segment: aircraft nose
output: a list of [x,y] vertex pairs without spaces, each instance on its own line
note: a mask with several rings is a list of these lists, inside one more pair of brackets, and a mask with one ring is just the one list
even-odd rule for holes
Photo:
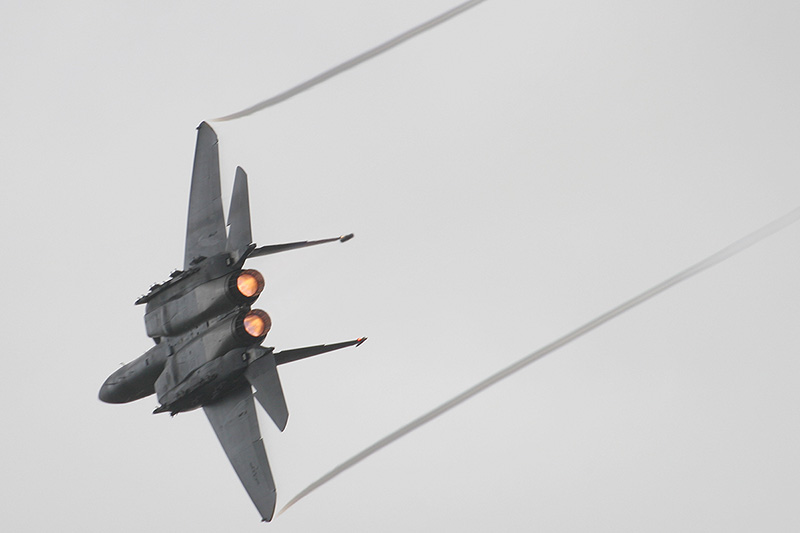
[[100,389],[98,394],[98,398],[105,403],[124,403],[125,400],[121,398],[121,391],[115,381],[113,383],[110,376],[103,384]]
[[106,381],[101,387],[98,394],[98,398],[102,401],[106,403],[115,403],[112,401],[113,395],[113,391],[112,393],[111,388]]

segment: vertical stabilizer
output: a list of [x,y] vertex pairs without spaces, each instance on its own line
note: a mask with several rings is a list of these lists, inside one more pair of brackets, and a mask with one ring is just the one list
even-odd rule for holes
[[204,121],[198,127],[198,132],[191,186],[185,249],[184,268],[188,269],[193,260],[203,257],[209,257],[225,251],[226,237],[220,187],[218,141],[215,131]]
[[242,254],[252,242],[248,186],[246,173],[241,167],[237,167],[234,183],[233,190],[228,218],[229,231],[226,250],[232,255],[234,262],[239,260]]
[[257,353],[262,354],[256,360],[251,363],[245,372],[245,377],[256,390],[255,397],[272,419],[281,432],[285,429],[288,419],[288,410],[278,373],[274,354],[262,348],[257,348]]

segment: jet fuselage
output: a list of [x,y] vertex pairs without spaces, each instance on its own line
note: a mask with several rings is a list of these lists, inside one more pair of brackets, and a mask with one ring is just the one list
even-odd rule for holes
[[127,403],[155,394],[160,404],[153,413],[168,412],[173,414],[202,407],[238,477],[264,520],[272,519],[276,501],[276,491],[260,432],[254,406],[256,399],[281,432],[285,429],[289,414],[276,366],[351,346],[359,346],[365,337],[339,343],[308,346],[275,353],[273,348],[260,346],[272,326],[267,312],[250,308],[265,287],[263,277],[257,271],[242,268],[247,259],[333,242],[347,242],[353,234],[313,241],[300,241],[258,247],[252,240],[247,175],[239,166],[236,172],[227,223],[222,209],[217,135],[207,123],[201,123],[198,130],[190,193],[183,268],[172,273],[167,281],[153,285],[135,304],[146,304],[144,320],[146,333],[156,343],[146,353],[115,371],[101,386],[99,398],[106,403]]
[[[209,364],[233,350],[237,350],[236,358],[242,359],[245,348],[262,342],[271,325],[268,315],[262,311],[253,311],[250,307],[264,288],[263,276],[255,270],[243,270],[231,266],[229,257],[216,257],[211,260],[202,260],[194,270],[176,273],[167,283],[155,285],[138,303],[147,303],[145,321],[147,333],[157,344],[143,355],[113,373],[101,387],[100,399],[110,403],[126,403],[156,393],[160,404],[157,412],[169,411],[173,413],[198,407],[216,395],[207,391],[210,385],[217,389],[225,389],[224,383],[231,382],[235,385],[244,368],[239,365]],[[209,271],[219,275],[210,279]]]

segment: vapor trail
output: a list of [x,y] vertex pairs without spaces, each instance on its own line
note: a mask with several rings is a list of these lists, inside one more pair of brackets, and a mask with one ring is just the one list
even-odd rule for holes
[[432,410],[393,432],[339,465],[304,489],[285,504],[278,513],[279,515],[310,493],[343,472],[379,450],[507,377],[605,323],[677,284],[701,272],[718,264],[775,233],[800,220],[800,207],[737,241],[659,284],[594,319],[589,322],[494,374]]
[[284,101],[320,83],[378,55],[420,34],[481,3],[486,0],[469,0],[436,17],[425,22],[403,33],[384,43],[361,54],[302,83],[286,91],[236,113],[213,119],[215,122],[226,121],[241,118]]

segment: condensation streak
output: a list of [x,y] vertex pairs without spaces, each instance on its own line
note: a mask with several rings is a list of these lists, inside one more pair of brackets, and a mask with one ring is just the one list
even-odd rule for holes
[[481,3],[486,0],[469,0],[444,13],[413,28],[376,47],[369,50],[294,87],[290,89],[241,111],[212,120],[216,122],[233,120],[247,116],[256,112],[284,101],[302,92],[368,60],[436,26]]
[[341,464],[311,484],[286,503],[278,513],[279,515],[310,493],[335,477],[384,447],[446,412],[505,378],[638,305],[679,283],[722,262],[773,234],[800,220],[800,207],[737,241],[659,284],[594,319],[580,327],[501,370],[383,438]]

